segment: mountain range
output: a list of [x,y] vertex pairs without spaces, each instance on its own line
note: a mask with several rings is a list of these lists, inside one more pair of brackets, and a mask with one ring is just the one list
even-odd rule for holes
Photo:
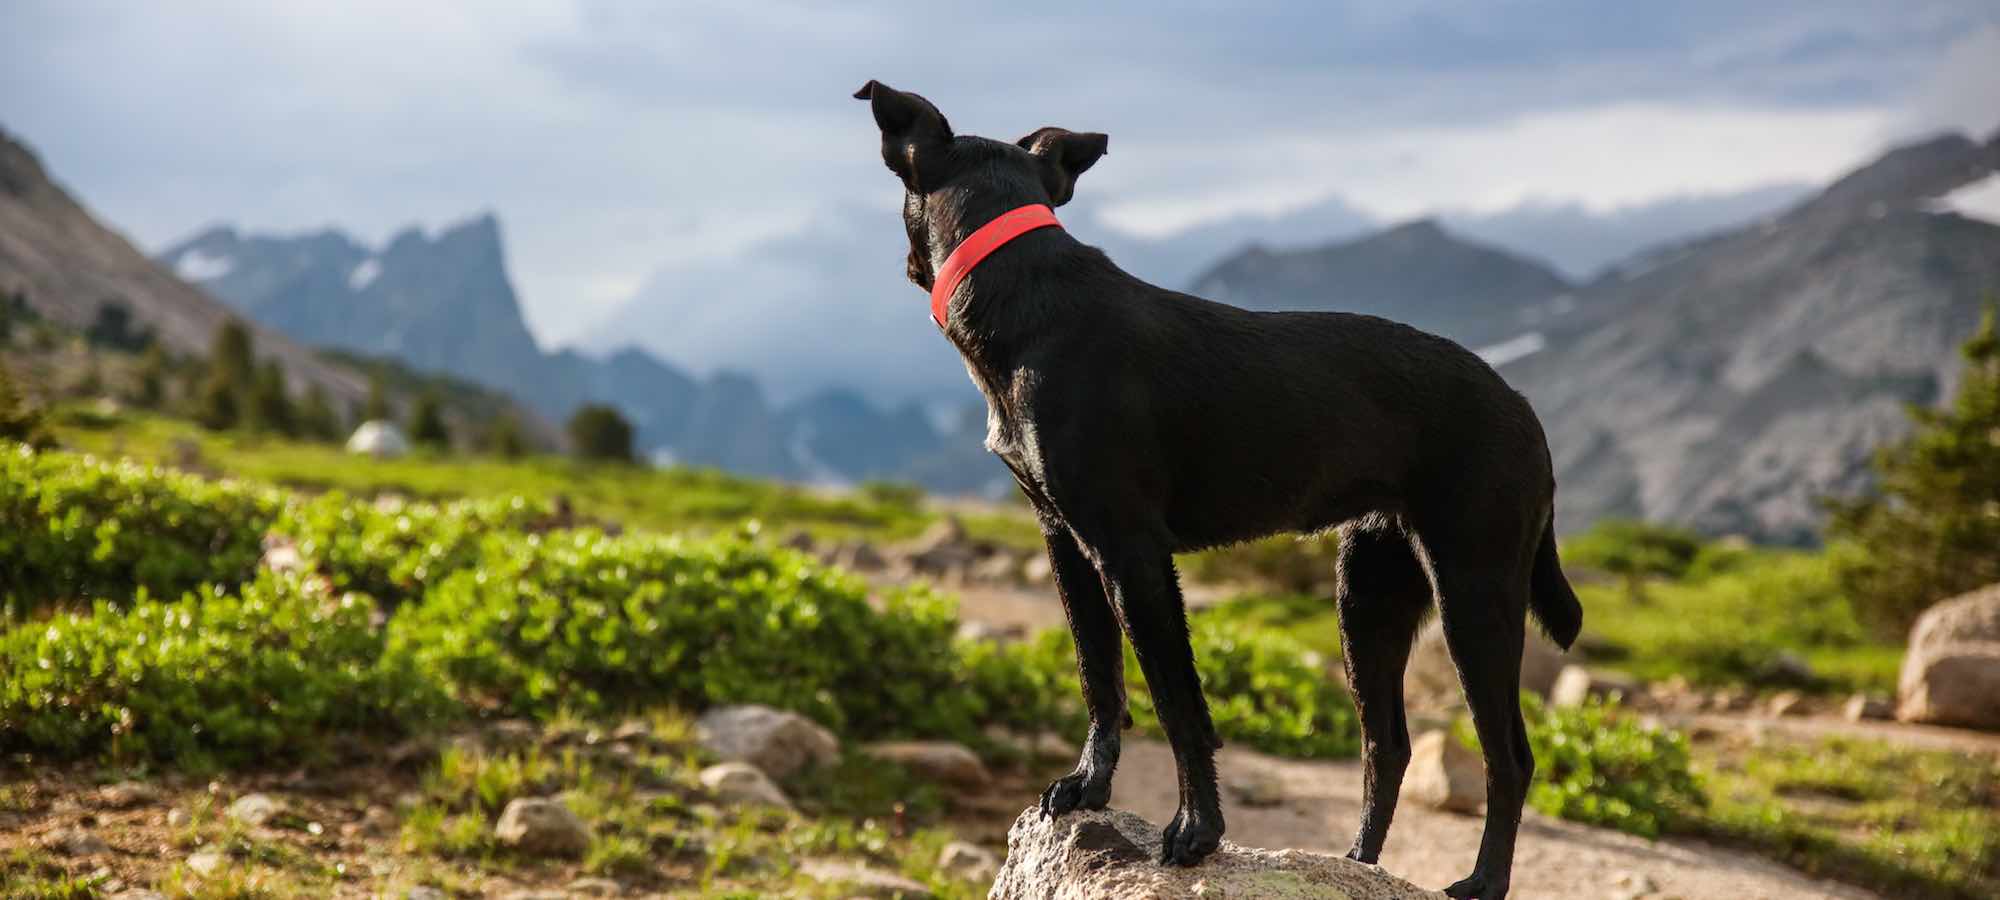
[[[1559,467],[1559,520],[1570,529],[1607,516],[1641,517],[1769,540],[1810,541],[1822,517],[1818,498],[1867,489],[1871,449],[1907,431],[1906,405],[1941,403],[1959,377],[1956,353],[2000,277],[2000,214],[1967,215],[1965,197],[2000,195],[2000,134],[1983,141],[1948,135],[1898,148],[1777,212],[1750,222],[1654,247],[1582,280],[1519,252],[1463,237],[1456,226],[1423,219],[1319,246],[1275,248],[1254,244],[1191,273],[1190,291],[1256,309],[1346,309],[1406,320],[1480,350],[1540,411]],[[975,396],[946,411],[944,404],[881,406],[866,389],[821,385],[776,400],[757,377],[723,368],[703,377],[633,346],[597,353],[542,348],[526,327],[507,270],[499,220],[486,214],[428,235],[411,229],[374,248],[335,231],[278,237],[212,227],[146,260],[51,184],[24,148],[9,140],[0,170],[0,287],[21,287],[46,315],[81,323],[113,295],[176,346],[199,348],[230,308],[283,337],[260,342],[302,376],[359,392],[355,375],[301,345],[328,345],[465,377],[507,391],[552,419],[585,402],[611,402],[633,419],[641,446],[656,457],[781,478],[844,482],[894,477],[952,493],[1004,490],[1005,473],[980,450],[985,425]],[[805,285],[801,302],[841,303],[845,297],[814,297]]]

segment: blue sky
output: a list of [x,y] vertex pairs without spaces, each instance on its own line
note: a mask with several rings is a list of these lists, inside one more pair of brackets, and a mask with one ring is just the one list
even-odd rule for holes
[[[2000,120],[2000,4],[1981,2],[1390,3],[1009,4],[182,2],[13,1],[0,10],[0,125],[26,139],[87,203],[151,250],[212,222],[284,232],[334,225],[374,242],[413,222],[434,228],[486,209],[500,214],[530,325],[551,342],[631,333],[694,368],[767,366],[759,352],[810,362],[799,384],[858,369],[920,332],[920,299],[901,286],[895,185],[879,167],[869,117],[847,94],[868,77],[927,94],[962,131],[1011,138],[1046,123],[1110,133],[1112,154],[1086,177],[1064,218],[1076,232],[1128,254],[1142,273],[1170,281],[1244,240],[1304,244],[1423,214],[1585,272],[1647,241],[1747,216],[1860,162],[1894,141],[1946,128],[1988,134]],[[868,296],[852,308],[799,312],[795,348],[745,328],[799,307],[799,282]],[[824,329],[844,316],[883,322],[910,322],[831,349]],[[629,328],[632,307],[654,307],[650,330]]]

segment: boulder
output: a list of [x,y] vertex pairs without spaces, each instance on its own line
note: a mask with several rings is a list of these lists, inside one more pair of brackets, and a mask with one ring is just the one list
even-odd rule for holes
[[1765,710],[1770,717],[1782,717],[1805,714],[1808,710],[1805,697],[1797,690],[1785,690],[1774,695],[1766,701]]
[[97,792],[98,801],[106,807],[116,809],[127,809],[152,802],[157,799],[158,793],[153,787],[143,782],[127,780],[101,787]]
[[1158,865],[1160,827],[1123,810],[1079,812],[1049,820],[1033,807],[1021,813],[1010,830],[1007,858],[988,896],[993,900],[1079,900],[1104,897],[1339,898],[1346,900],[1411,900],[1438,897],[1379,868],[1332,855],[1292,850],[1271,851],[1242,847],[1227,841],[1200,866],[1187,868]]
[[[1405,693],[1413,705],[1426,708],[1450,707],[1460,705],[1462,695],[1456,667],[1452,661],[1439,623],[1433,621],[1421,632],[1412,652],[1405,674]],[[1564,652],[1538,630],[1530,627],[1524,641],[1521,674],[1521,687],[1544,697],[1549,695],[1564,664]]]
[[2000,641],[2000,584],[1995,584],[1937,603],[1922,613],[1912,630],[1908,648],[1911,653],[1959,643]]
[[400,458],[409,452],[410,443],[398,425],[385,420],[372,420],[363,423],[352,433],[346,445],[347,453],[366,455],[379,459]]
[[1483,759],[1462,745],[1445,730],[1426,732],[1413,742],[1411,759],[1403,784],[1402,795],[1432,808],[1467,814],[1476,814],[1485,801],[1485,776]]
[[1548,695],[1550,704],[1557,707],[1571,707],[1583,705],[1589,698],[1636,697],[1641,686],[1635,679],[1614,673],[1593,671],[1579,665],[1569,665],[1562,669]]
[[759,705],[739,705],[711,709],[697,720],[697,736],[703,747],[721,759],[748,762],[774,778],[785,778],[803,769],[838,761],[840,747],[838,739],[827,729],[797,714]]
[[798,870],[806,876],[825,885],[841,887],[853,896],[880,898],[884,900],[917,900],[934,896],[925,885],[900,875],[852,862],[826,859],[806,860]]
[[1853,722],[1888,719],[1894,716],[1894,707],[1888,699],[1865,693],[1857,693],[1850,697],[1843,708],[1843,718]]
[[580,856],[588,847],[591,836],[588,827],[560,801],[547,798],[517,798],[507,804],[494,828],[495,837],[503,845],[531,855],[558,856]]
[[720,799],[727,802],[759,804],[789,810],[793,808],[788,796],[762,770],[745,762],[733,761],[709,766],[699,773],[699,781]]
[[977,845],[964,841],[953,841],[945,846],[940,853],[937,863],[938,868],[958,879],[979,883],[989,883],[996,877],[1000,862],[995,854]]
[[1896,718],[1908,722],[2000,730],[2000,583],[1938,603],[1923,613],[1913,628],[1899,680]]
[[872,757],[897,763],[926,779],[964,787],[979,787],[991,782],[991,776],[980,758],[964,745],[947,741],[900,741],[879,743],[866,746],[863,752]]
[[2000,641],[1949,643],[1907,653],[1901,675],[1896,716],[1900,721],[2000,731]]

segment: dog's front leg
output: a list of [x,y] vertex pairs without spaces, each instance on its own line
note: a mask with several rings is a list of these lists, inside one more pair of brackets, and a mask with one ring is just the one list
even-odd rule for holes
[[1220,743],[1211,720],[1194,663],[1182,597],[1170,553],[1161,547],[1099,553],[1098,562],[1107,590],[1134,647],[1157,712],[1175,756],[1179,780],[1179,808],[1162,835],[1161,862],[1191,867],[1217,848],[1225,827],[1219,802],[1214,753]]
[[1089,731],[1076,770],[1050,784],[1041,796],[1040,807],[1045,816],[1058,816],[1077,809],[1101,809],[1109,803],[1112,778],[1120,753],[1120,729],[1129,725],[1123,678],[1123,650],[1118,626],[1096,570],[1067,528],[1052,520],[1044,523],[1044,535],[1055,581],[1066,612],[1077,655],[1083,697],[1090,717]]

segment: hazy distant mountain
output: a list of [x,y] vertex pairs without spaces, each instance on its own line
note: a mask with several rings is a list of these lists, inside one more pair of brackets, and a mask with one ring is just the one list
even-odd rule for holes
[[1822,520],[1818,498],[1866,489],[1871,449],[1907,431],[1905,403],[1933,404],[1949,395],[1959,370],[1955,348],[1974,328],[1984,299],[2000,288],[2000,225],[1949,212],[1950,195],[1993,176],[2000,163],[2000,137],[1983,144],[1952,135],[1896,149],[1778,217],[1640,255],[1577,293],[1578,314],[1539,332],[1544,349],[1501,368],[1505,376],[1531,398],[1547,425],[1558,466],[1560,518],[1572,527],[1609,514],[1686,523],[1710,532],[1806,541]]
[[1254,245],[1222,261],[1195,278],[1191,293],[1255,310],[1336,310],[1381,315],[1450,337],[1475,349],[1507,340],[1574,306],[1571,284],[1547,265],[1500,249],[1469,242],[1449,234],[1435,220],[1423,219],[1339,243],[1305,249],[1272,251]]
[[[136,324],[149,328],[166,347],[184,354],[205,354],[219,327],[233,315],[230,309],[146,256],[101,222],[51,179],[30,149],[0,130],[0,293],[21,294],[36,314],[75,328],[87,327],[105,304],[123,304]],[[255,342],[259,355],[280,360],[295,388],[316,383],[337,401],[357,402],[365,395],[366,381],[356,372],[329,362],[270,329],[260,329]]]

